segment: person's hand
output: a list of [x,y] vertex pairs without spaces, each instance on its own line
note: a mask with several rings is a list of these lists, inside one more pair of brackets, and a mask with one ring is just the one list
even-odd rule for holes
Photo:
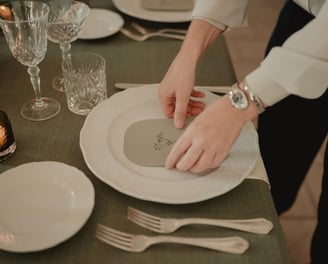
[[183,128],[187,117],[198,115],[205,108],[205,104],[201,101],[194,99],[196,98],[204,98],[204,93],[193,89],[195,78],[195,66],[185,58],[181,58],[177,56],[171,65],[167,73],[160,84],[159,95],[161,106],[166,116],[174,119],[174,126],[179,129]]
[[238,110],[231,105],[227,94],[213,103],[204,111],[193,120],[172,148],[166,160],[165,167],[171,169],[175,167],[179,170],[184,171],[190,171],[195,173],[199,173],[208,169],[212,169],[219,166],[229,153],[232,146],[237,139],[244,124],[248,121],[255,117],[257,113],[253,106],[246,110]]
[[197,115],[202,112],[205,106],[204,103],[196,99],[204,97],[204,93],[194,90],[195,79],[197,63],[202,55],[205,51],[223,31],[217,28],[211,24],[205,21],[197,19],[193,19],[188,29],[188,31],[180,49],[177,55],[171,64],[168,70],[160,85],[159,92],[159,96],[162,108],[167,117],[174,118],[174,126],[179,129],[183,128],[186,118],[188,117]]

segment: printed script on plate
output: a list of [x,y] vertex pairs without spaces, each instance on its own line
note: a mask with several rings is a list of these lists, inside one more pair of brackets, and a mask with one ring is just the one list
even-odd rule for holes
[[[166,158],[174,144],[183,132],[185,129],[179,130],[174,127],[172,119],[150,119],[138,121],[129,126],[126,131],[124,137],[124,155],[132,162],[141,166],[164,166]],[[187,120],[189,125],[191,120]]]

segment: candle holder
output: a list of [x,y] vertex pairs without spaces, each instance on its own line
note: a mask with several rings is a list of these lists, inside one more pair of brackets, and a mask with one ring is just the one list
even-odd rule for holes
[[15,152],[16,148],[16,144],[10,121],[6,113],[5,112],[0,110],[0,162],[7,159],[8,158]]

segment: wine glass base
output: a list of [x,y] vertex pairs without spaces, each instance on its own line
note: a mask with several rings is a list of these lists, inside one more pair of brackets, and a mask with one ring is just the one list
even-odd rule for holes
[[53,79],[52,83],[52,87],[56,90],[60,92],[65,92],[64,83],[63,75],[61,74],[57,76]]
[[61,107],[60,103],[56,100],[49,98],[42,97],[43,102],[44,102],[43,106],[38,106],[36,105],[36,101],[37,100],[33,99],[25,103],[21,109],[20,113],[25,119],[33,121],[41,121],[49,119],[57,115],[60,111]]

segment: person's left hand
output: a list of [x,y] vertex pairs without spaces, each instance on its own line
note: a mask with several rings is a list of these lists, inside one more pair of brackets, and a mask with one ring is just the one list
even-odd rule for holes
[[209,169],[215,168],[219,166],[228,154],[233,144],[238,137],[242,128],[247,121],[249,121],[243,114],[243,112],[231,106],[228,96],[228,94],[213,103],[193,120],[172,148],[166,160],[165,167],[171,169],[175,167],[179,170],[184,171],[190,171],[195,173],[199,173]]

